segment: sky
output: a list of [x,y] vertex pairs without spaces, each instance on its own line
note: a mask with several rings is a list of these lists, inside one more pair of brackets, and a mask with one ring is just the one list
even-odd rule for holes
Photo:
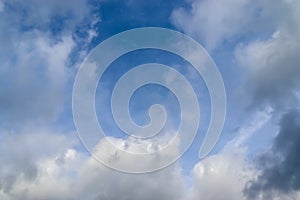
[[[300,66],[299,48],[300,36],[300,2],[296,0],[189,0],[182,1],[108,0],[78,0],[70,1],[50,0],[0,0],[0,200],[34,199],[69,200],[85,199],[90,200],[148,200],[152,199],[195,200],[253,200],[295,200],[300,199],[300,107]],[[156,41],[158,46],[172,40],[174,35],[161,39],[157,33],[136,37],[122,38],[122,32],[145,27],[154,27],[185,35],[204,49],[199,52],[180,40],[167,45],[185,54],[185,58],[163,49],[143,48],[121,54],[101,73],[103,67],[97,57],[112,58],[119,49],[131,47],[129,41]],[[223,85],[226,96],[226,115],[223,128],[217,142],[205,157],[198,157],[201,146],[207,144],[205,139],[212,120],[216,116],[218,124],[222,124],[222,106],[215,105],[213,99],[222,104]],[[141,82],[155,81],[137,88],[127,100],[124,94]],[[91,113],[100,124],[104,136],[97,133],[90,115]],[[121,33],[121,38],[111,45],[102,45],[115,35]],[[120,124],[130,127],[131,122],[136,125],[134,133],[126,133]],[[160,63],[155,67],[154,65],[134,70],[148,63]],[[184,128],[179,138],[175,135],[182,124]],[[95,91],[89,84],[96,80]],[[189,84],[185,84],[179,77],[185,77]],[[162,125],[157,135],[150,135]],[[221,80],[210,74],[220,74]],[[201,111],[198,117],[196,103]],[[200,65],[200,75],[195,63]],[[83,86],[78,82],[83,79]],[[89,70],[84,74],[84,68]]]

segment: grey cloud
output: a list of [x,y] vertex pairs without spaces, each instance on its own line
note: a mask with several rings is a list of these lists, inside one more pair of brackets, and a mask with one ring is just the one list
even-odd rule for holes
[[[247,44],[241,44],[237,46],[235,54],[239,63],[249,73],[249,78],[246,86],[248,94],[252,100],[251,105],[260,107],[270,105],[278,111],[289,109],[298,103],[298,95],[300,84],[299,80],[300,72],[299,64],[300,60],[298,54],[299,51],[300,33],[299,13],[300,7],[299,1],[280,1],[274,4],[275,1],[265,0],[259,2],[259,14],[255,21],[251,22],[249,26],[258,27],[254,32],[256,36]],[[272,35],[265,39],[261,38],[261,35]],[[265,24],[265,28],[261,26]]]
[[300,74],[299,65],[300,60],[298,54],[299,50],[298,44],[300,40],[300,33],[297,39],[285,34],[278,33],[279,35],[272,38],[267,41],[262,42],[258,41],[251,44],[243,50],[238,53],[238,57],[249,67],[250,71],[250,77],[246,86],[249,90],[252,97],[252,105],[255,106],[270,105],[275,108],[282,109],[291,108],[291,105],[296,105],[298,101],[298,91],[300,83],[298,78]]
[[300,113],[297,109],[289,112],[283,116],[280,122],[280,130],[274,141],[273,145],[269,152],[264,154],[259,157],[257,164],[259,169],[260,169],[261,173],[258,177],[249,183],[245,189],[245,193],[249,198],[253,199],[257,199],[257,196],[262,195],[266,198],[268,196],[284,194],[291,195],[295,192],[300,190],[300,161],[299,157],[300,147]]

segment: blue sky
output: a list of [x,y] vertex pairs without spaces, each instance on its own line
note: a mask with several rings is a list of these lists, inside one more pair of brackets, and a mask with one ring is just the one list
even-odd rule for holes
[[[0,0],[0,199],[8,200],[21,199],[123,199],[127,200],[144,199],[212,200],[231,199],[300,199],[299,153],[300,145],[299,77],[300,73],[299,60],[300,25],[299,21],[300,5],[297,0],[227,0],[145,1],[131,0],[127,1],[103,0],[96,1],[82,0],[69,1],[21,0]],[[191,64],[176,54],[156,49],[144,49],[130,52],[116,59],[103,74],[97,87],[95,101],[96,116],[107,136],[96,142],[95,149],[91,152],[85,148],[77,133],[73,118],[72,103],[72,94],[76,76],[90,52],[102,42],[116,34],[130,29],[143,27],[161,27],[181,32],[189,36],[203,46],[218,68],[225,86],[227,102],[227,113],[223,130],[218,142],[205,158],[200,159],[198,153],[209,125],[211,114],[211,98],[206,83]],[[136,140],[124,134],[113,118],[111,106],[111,97],[115,85],[120,78],[138,65],[147,63],[159,63],[172,67],[185,77],[193,87],[201,112],[200,125],[193,143],[178,161],[161,170],[143,174],[124,173],[111,169],[93,158],[102,155],[113,165],[124,166],[132,169],[136,166],[142,168],[154,168],[161,163],[166,163],[169,157],[176,156],[185,137],[178,139],[178,145],[159,155],[142,161],[133,156],[116,151],[110,144],[107,138],[115,145],[128,151],[148,153],[158,149],[174,135],[179,126],[181,113],[178,99],[168,88],[154,84],[139,88],[130,99],[129,108],[132,119],[141,127],[149,122],[148,109],[154,104],[164,105],[168,115],[167,121],[158,138],[147,140]],[[110,55],[115,51],[112,47],[103,53]],[[173,80],[171,75],[166,74],[166,80]],[[84,91],[80,97],[85,101]],[[91,77],[97,76],[97,69]]]

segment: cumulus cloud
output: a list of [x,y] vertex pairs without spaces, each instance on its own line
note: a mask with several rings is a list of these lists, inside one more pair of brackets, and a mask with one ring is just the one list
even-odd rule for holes
[[[258,157],[259,162],[254,162],[258,168],[258,173],[261,173],[255,181],[249,184],[245,190],[248,197],[264,199],[276,198],[287,199],[297,198],[295,193],[300,190],[297,183],[299,182],[297,175],[299,167],[296,156],[299,151],[298,138],[298,128],[300,123],[298,119],[298,111],[289,111],[299,107],[299,88],[300,84],[299,79],[300,74],[299,65],[300,61],[298,57],[300,37],[300,25],[299,20],[300,6],[299,1],[290,1],[280,0],[275,2],[270,0],[256,1],[237,1],[231,0],[225,1],[207,1],[192,1],[190,10],[180,8],[174,11],[172,17],[173,23],[178,27],[187,33],[205,43],[208,48],[213,48],[221,44],[225,41],[236,40],[233,44],[236,45],[234,54],[238,64],[247,74],[247,83],[243,89],[245,93],[250,99],[251,108],[255,107],[263,110],[269,108],[274,111],[268,118],[273,122],[279,118],[282,118],[279,124],[280,130],[273,143],[269,153]],[[241,43],[238,38],[241,37],[248,38]],[[258,126],[262,122],[256,122],[253,127]]]
[[248,152],[247,141],[252,137],[265,125],[269,122],[271,116],[272,110],[267,109],[264,111],[260,111],[255,113],[241,125],[240,129],[236,133],[236,137],[226,143],[223,149],[215,155],[208,156],[195,165],[191,175],[194,181],[192,187],[189,191],[188,199],[195,200],[204,198],[210,200],[228,199],[237,200],[244,200],[248,198],[244,193],[244,189],[248,183],[257,176],[258,170],[253,165],[252,160],[248,158]]
[[[130,174],[122,173],[103,167],[93,159],[89,159],[84,166],[80,174],[81,178],[78,180],[81,180],[79,184],[82,198],[97,199],[134,199],[181,199],[184,189],[184,185],[183,178],[181,174],[181,170],[178,163],[160,171],[154,173],[136,174]],[[139,163],[139,159],[135,159],[125,154],[118,157],[118,159],[111,159],[110,162],[116,162],[120,163],[124,166],[133,165],[157,165],[155,164],[168,155],[163,155],[159,158],[152,159],[145,163]],[[105,150],[107,157],[115,157],[117,151],[110,146],[107,142],[100,142],[94,153],[97,154],[101,151]],[[133,149],[140,148],[141,143],[127,143],[128,149]],[[125,140],[118,139],[118,143],[115,138],[115,142],[122,146]],[[151,142],[143,142],[147,146],[151,145]],[[176,148],[175,150],[169,153],[176,155]]]
[[299,60],[297,53],[299,51],[298,42],[299,44],[300,35],[296,37],[293,36],[289,33],[283,32],[279,30],[273,34],[271,38],[265,41],[256,41],[247,45],[241,45],[237,48],[236,53],[237,58],[241,65],[248,67],[245,69],[250,71],[250,78],[247,86],[251,89],[253,96],[252,95],[253,105],[270,105],[274,107],[278,107],[279,109],[288,108],[288,106],[297,104],[299,83],[298,79],[300,70],[298,66]]
[[[70,59],[72,52],[76,46],[77,42],[72,35],[78,25],[83,22],[85,17],[91,17],[91,12],[86,1],[76,1],[71,6],[63,1],[36,1],[34,0],[25,2],[16,0],[10,1],[3,0],[0,4],[0,41],[1,45],[0,52],[0,123],[1,127],[0,134],[0,155],[1,153],[0,177],[1,199],[20,199],[21,196],[15,198],[14,193],[16,184],[20,186],[20,180],[33,181],[39,176],[39,170],[37,164],[41,159],[63,150],[72,141],[67,141],[67,133],[63,133],[57,134],[53,131],[48,130],[49,126],[41,126],[40,122],[47,123],[52,122],[59,114],[65,101],[65,87],[69,79],[71,71],[68,67],[70,64]],[[54,20],[69,24],[58,27],[54,24]],[[87,20],[86,23],[92,23]]]
[[[31,163],[25,166],[26,162],[18,168],[23,170],[23,172],[11,170],[15,174],[14,181],[8,186],[3,184],[8,184],[7,180],[2,179],[10,174],[2,167],[0,194],[7,199],[18,199],[22,197],[22,199],[89,199],[106,199],[110,200],[115,199],[133,200],[138,199],[171,199],[178,200],[182,198],[184,187],[183,177],[181,174],[181,168],[176,164],[168,168],[155,173],[137,174],[136,175],[123,173],[105,167],[93,158],[82,153],[73,148],[74,144],[70,142],[66,144],[67,138],[60,136],[51,136],[45,146],[42,152],[47,152],[47,145],[52,146],[51,141],[57,141],[56,149],[51,148],[53,152],[48,152],[48,156],[41,156],[31,160]],[[100,142],[100,149],[106,149],[107,154],[112,157],[116,154],[113,149],[107,149],[111,146]],[[121,162],[129,162],[136,165],[140,160],[130,160],[125,156],[121,156]],[[19,145],[24,145],[24,140],[13,141]],[[13,155],[24,158],[23,154],[20,152]],[[17,159],[12,159],[15,166],[18,166]],[[33,169],[33,173],[24,170],[28,168]],[[39,140],[35,140],[36,144],[32,144],[37,148]],[[30,149],[20,146],[18,150]],[[31,153],[35,152],[32,148]],[[114,162],[120,162],[115,160]],[[151,161],[156,162],[157,160]]]
[[[66,150],[67,147],[78,143],[78,141],[73,138],[67,137],[67,133],[62,134],[47,130],[35,128],[34,130],[30,129],[25,130],[21,133],[16,133],[12,131],[1,130],[0,151],[0,163],[1,161],[0,170],[0,195],[1,199],[18,199],[22,196],[16,197],[15,191],[25,182],[30,182],[34,183],[36,179],[40,176],[40,170],[37,163],[43,163],[44,160],[54,156]],[[26,184],[21,187],[26,187]]]
[[[88,5],[86,1],[76,1],[71,4],[64,1],[21,1],[15,0],[13,1],[3,1],[0,22],[0,41],[4,48],[0,48],[0,61],[1,65],[0,74],[0,112],[5,114],[0,116],[0,120],[2,125],[16,128],[16,121],[19,126],[26,121],[31,123],[45,121],[52,121],[61,110],[64,103],[65,95],[65,87],[73,72],[70,66],[75,64],[72,57],[78,44],[82,45],[78,53],[86,51],[85,47],[82,43],[89,43],[95,33],[93,25],[97,19]],[[81,37],[76,35],[76,31],[80,30],[82,24],[87,24],[85,28],[87,35]]]
[[171,19],[175,26],[204,43],[206,48],[211,49],[220,46],[225,42],[230,42],[236,46],[235,51],[235,57],[239,66],[244,66],[243,70],[247,72],[248,80],[246,87],[248,93],[244,95],[250,95],[252,105],[259,106],[266,106],[285,107],[297,103],[299,94],[298,93],[299,83],[298,79],[299,75],[299,57],[297,53],[299,50],[300,29],[299,16],[300,5],[298,1],[290,1],[280,0],[275,2],[270,0],[256,1],[243,0],[241,1],[233,0],[219,1],[221,0],[205,1],[195,0],[190,2],[190,9],[178,8],[174,10]]
[[194,200],[202,199],[213,200],[219,200],[226,199],[239,200],[244,199],[243,190],[245,184],[251,176],[251,170],[246,168],[244,151],[241,149],[236,149],[233,151],[225,151],[213,156],[206,158],[200,162],[195,166],[193,170],[194,184],[189,194],[189,198],[187,199]]
[[0,102],[0,109],[2,113],[6,113],[5,120],[15,123],[19,120],[29,121],[33,120],[37,121],[42,120],[51,120],[60,111],[64,97],[64,87],[67,82],[69,71],[65,66],[69,55],[74,45],[73,40],[69,37],[62,38],[62,41],[52,45],[48,38],[41,36],[36,36],[37,38],[27,41],[21,41],[18,45],[18,49],[14,51],[14,58],[3,63],[0,76],[2,81],[0,92],[1,99]]
[[[298,65],[299,61],[299,57],[297,53],[300,49],[298,44],[300,39],[300,30],[299,15],[300,5],[298,1],[280,1],[274,5],[273,1],[268,1],[266,0],[261,2],[260,17],[258,19],[261,23],[268,24],[268,31],[272,33],[267,39],[259,38],[254,39],[249,43],[244,44],[242,43],[237,46],[235,53],[237,60],[242,67],[249,72],[249,79],[247,87],[250,89],[252,97],[252,104],[256,106],[266,105],[270,105],[279,109],[286,109],[297,104],[298,100],[299,79],[298,79],[300,71]],[[269,32],[264,32],[260,29],[257,29],[259,35],[266,34]]]
[[236,57],[239,63],[249,74],[249,78],[246,87],[250,93],[252,106],[261,108],[268,106],[272,107],[280,120],[279,125],[279,131],[272,144],[271,148],[268,152],[258,156],[257,161],[255,161],[259,174],[253,181],[248,182],[245,192],[246,196],[250,199],[295,199],[299,198],[299,165],[297,157],[299,150],[299,111],[295,110],[299,107],[299,65],[299,57],[297,52],[299,52],[300,29],[299,16],[300,6],[299,1],[279,1],[275,4],[271,1],[260,1],[261,7],[259,20],[266,25],[268,32],[262,32],[262,28],[257,30],[257,34],[272,33],[266,38],[257,38],[248,43],[238,45],[235,51]]
[[[48,123],[58,118],[65,100],[65,88],[70,78],[74,73],[72,65],[77,64],[72,61],[76,55],[82,55],[82,50],[78,50],[79,44],[85,54],[85,47],[97,33],[93,26],[97,20],[87,1],[81,0],[69,2],[60,0],[48,1],[31,0],[26,2],[14,0],[1,3],[0,34],[1,43],[7,48],[0,48],[0,59],[1,63],[0,74],[1,85],[0,90],[1,133],[0,138],[0,199],[110,199],[181,199],[183,192],[183,178],[178,164],[154,174],[134,175],[121,173],[105,167],[91,157],[76,148],[78,141],[73,138],[77,135],[70,135],[65,132],[49,131]],[[100,142],[98,148],[106,151],[108,157],[113,157],[116,153],[109,151],[107,144]],[[139,160],[131,160],[126,157],[120,157],[120,161],[131,165],[138,164]],[[160,161],[155,159],[143,164],[153,164]],[[46,125],[37,122],[44,121]],[[122,142],[115,139],[117,144]]]
[[228,0],[224,1],[218,0],[193,0],[191,2],[190,9],[179,8],[173,11],[171,18],[173,23],[180,29],[204,43],[205,47],[209,49],[212,49],[223,43],[223,42],[231,39],[235,36],[237,37],[249,30],[247,24],[252,19],[248,17],[252,15],[254,9],[253,2],[248,0]]
[[[275,3],[270,0],[255,1],[243,0],[211,0],[191,1],[191,9],[175,9],[170,19],[176,26],[187,33],[205,43],[206,47],[213,49],[226,42],[249,36],[247,42],[239,44],[234,51],[239,65],[249,72],[249,86],[253,104],[269,108],[266,112],[260,113],[251,126],[241,127],[239,131],[241,136],[228,143],[226,147],[216,155],[210,156],[202,160],[192,170],[193,185],[186,191],[184,180],[179,163],[155,173],[134,175],[118,172],[105,167],[88,155],[76,148],[78,141],[66,133],[39,129],[35,122],[43,121],[47,122],[55,120],[61,111],[65,97],[65,87],[74,72],[72,67],[75,55],[84,55],[87,51],[78,51],[79,46],[85,48],[97,33],[94,26],[98,19],[87,2],[82,0],[72,2],[56,0],[52,1],[31,0],[26,2],[17,0],[7,1],[0,1],[0,42],[6,48],[0,48],[0,121],[2,128],[0,138],[0,199],[101,199],[106,200],[122,199],[126,200],[145,199],[185,199],[192,200],[205,199],[209,200],[228,199],[237,200],[250,198],[263,199],[299,199],[299,163],[297,157],[299,150],[300,111],[292,111],[283,115],[279,125],[280,129],[269,152],[259,156],[255,169],[248,163],[246,149],[241,147],[255,132],[272,119],[273,110],[283,112],[288,108],[294,108],[298,101],[299,90],[299,46],[299,2],[282,0]],[[160,161],[156,158],[151,159],[146,163],[141,163],[137,160],[122,155],[110,162],[119,162],[125,166],[144,165],[155,165]],[[107,158],[116,158],[116,152],[104,141],[98,144],[97,150],[106,154]],[[115,144],[126,146],[127,150],[139,150],[140,146],[125,140],[113,138]],[[143,151],[152,151],[155,144],[144,143]],[[175,148],[167,155],[163,155],[160,159],[178,152]]]

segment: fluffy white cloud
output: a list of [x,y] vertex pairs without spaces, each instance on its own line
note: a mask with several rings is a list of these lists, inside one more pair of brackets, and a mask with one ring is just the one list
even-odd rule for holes
[[[48,141],[43,143],[45,149],[42,148],[43,153],[48,152],[47,156],[41,156],[34,158],[28,166],[24,164],[18,168],[24,170],[27,168],[34,169],[34,173],[30,173],[23,171],[11,171],[15,177],[14,181],[8,186],[1,184],[0,191],[0,197],[8,199],[88,199],[106,199],[110,200],[115,199],[133,200],[142,199],[181,199],[184,189],[184,184],[180,167],[176,164],[168,168],[155,173],[137,174],[135,175],[131,174],[121,173],[105,167],[93,158],[82,153],[72,148],[73,144],[70,142],[66,143],[67,137],[48,135],[42,135],[45,137],[49,137]],[[16,156],[20,158],[24,158],[23,152],[29,151],[34,154],[34,149],[38,148],[40,141],[38,139],[43,137],[39,134],[38,138],[28,146],[24,146],[24,139],[14,140],[15,146],[20,145],[17,152],[14,154],[15,158],[10,159],[13,166],[18,166]],[[3,177],[8,177],[7,167],[2,166],[0,183],[8,184],[7,180],[3,180]],[[106,148],[111,147],[105,143],[99,143],[101,149],[106,149],[108,156],[114,156],[115,152]],[[138,160],[129,160],[126,156],[120,157],[122,162],[129,162],[137,164]],[[56,145],[56,149],[51,148],[52,152],[48,151],[47,146],[53,146],[52,141],[57,141]],[[35,135],[28,135],[32,137]]]
[[190,6],[192,7],[188,10],[181,8],[174,10],[171,18],[173,23],[180,29],[204,43],[205,47],[209,49],[212,49],[219,45],[226,40],[232,39],[232,37],[241,35],[241,30],[244,31],[248,30],[247,25],[250,19],[249,16],[253,13],[254,9],[253,2],[248,0],[192,0]]
[[[183,193],[184,186],[183,177],[182,178],[180,167],[176,164],[160,171],[154,173],[136,174],[128,174],[122,173],[103,167],[96,160],[89,158],[83,166],[82,171],[80,171],[79,177],[80,197],[91,199],[133,199],[131,200],[140,199],[180,199]],[[123,154],[118,160],[111,160],[111,162],[121,162],[125,166],[127,162],[133,165],[139,165],[139,159],[135,160]],[[106,149],[106,154],[110,157],[114,157],[116,151],[110,147],[107,143],[101,143],[100,141],[97,151],[100,149]],[[153,165],[161,159],[169,155],[161,155],[160,158],[153,159],[147,163],[143,163],[141,164]],[[140,144],[128,143],[128,149],[132,149],[139,148]],[[125,141],[120,140],[120,144]],[[144,144],[148,146],[152,143]],[[176,154],[176,150],[172,153]]]
[[[63,1],[41,1],[31,0],[26,2],[17,0],[11,1],[1,1],[2,9],[0,20],[0,43],[2,44],[0,50],[0,61],[1,65],[0,70],[0,112],[5,114],[0,117],[0,124],[6,127],[15,129],[29,122],[32,124],[39,122],[52,122],[62,110],[66,97],[65,87],[74,73],[74,66],[79,56],[83,56],[86,52],[86,47],[93,37],[97,35],[96,31],[93,27],[98,19],[93,13],[86,0],[73,1],[72,3]],[[86,37],[76,35],[76,31],[81,30],[81,24],[85,24]],[[76,51],[80,43],[81,49]]]
[[65,133],[63,134],[35,127],[34,129],[27,129],[18,133],[1,130],[0,153],[0,162],[2,163],[0,166],[0,197],[2,195],[7,196],[0,199],[20,199],[24,193],[26,193],[26,183],[39,185],[39,183],[34,181],[40,177],[40,169],[38,163],[42,163],[46,160],[63,152],[70,146],[76,145],[79,142],[73,137],[67,137],[73,135]]
[[211,156],[203,160],[196,165],[193,170],[194,184],[190,192],[188,199],[193,200],[205,199],[208,200],[218,200],[227,199],[238,200],[245,199],[244,197],[243,190],[246,183],[252,175],[251,169],[247,169],[245,162],[245,156],[243,150],[239,149],[235,149],[237,150],[227,152],[223,152],[217,155]]

